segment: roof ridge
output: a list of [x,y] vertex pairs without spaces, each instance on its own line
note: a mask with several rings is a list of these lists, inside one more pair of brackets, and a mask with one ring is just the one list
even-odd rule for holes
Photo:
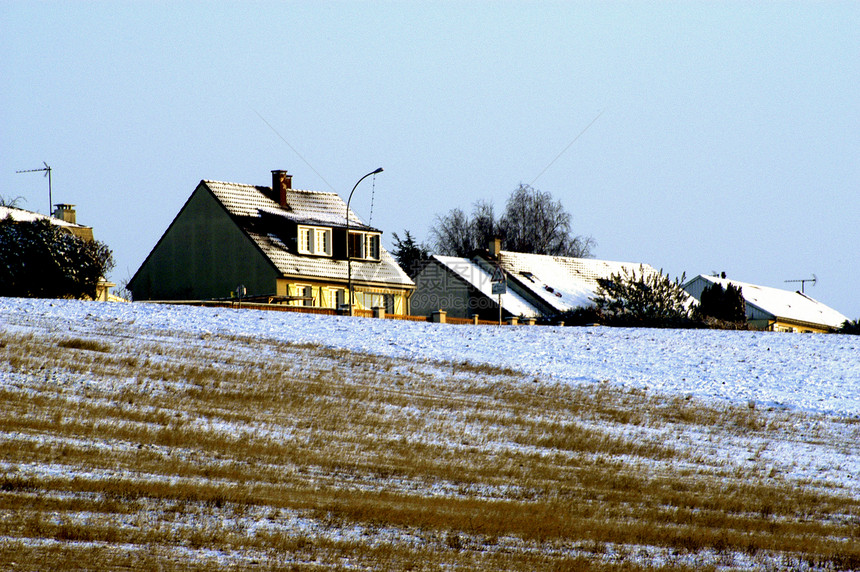
[[[263,185],[257,185],[245,183],[240,183],[207,179],[201,181],[208,184],[211,183],[252,188],[256,189],[261,188],[271,189],[271,186]],[[295,192],[308,193],[326,195],[341,196],[335,192],[321,191],[306,189],[301,189],[291,188],[288,190]]]
[[590,258],[532,253],[530,253],[502,250],[499,255],[512,255],[515,257],[525,256],[532,257],[541,257],[555,260],[572,261],[586,263],[616,264],[628,266],[644,266],[656,269],[651,264],[644,262],[620,261],[589,257]]
[[207,183],[213,183],[225,185],[230,185],[257,188],[262,186],[260,185],[255,185],[244,183],[239,183],[226,181],[222,181],[209,179],[203,179],[202,182]]

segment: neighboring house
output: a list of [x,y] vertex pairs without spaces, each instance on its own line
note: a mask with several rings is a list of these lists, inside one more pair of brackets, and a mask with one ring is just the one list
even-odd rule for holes
[[349,250],[351,265],[347,260],[346,204],[337,194],[293,189],[290,175],[283,171],[272,171],[272,188],[202,180],[128,284],[135,300],[195,300],[228,298],[242,284],[248,296],[265,297],[267,301],[321,308],[339,308],[348,303],[347,295],[350,265],[356,309],[384,308],[387,314],[407,314],[414,284],[381,244],[381,231],[364,224],[353,212],[349,213]]
[[73,205],[69,204],[57,204],[52,216],[47,215],[13,207],[0,206],[0,220],[10,216],[14,220],[20,222],[31,222],[39,220],[47,220],[52,224],[84,240],[89,241],[94,240],[92,227],[76,224],[76,212]]
[[682,286],[690,295],[699,300],[704,289],[716,283],[725,288],[730,284],[740,289],[746,304],[746,313],[749,325],[760,330],[787,332],[820,333],[832,332],[840,327],[847,319],[844,315],[802,293],[751,284],[713,276],[699,275]]
[[598,278],[606,278],[624,271],[649,274],[658,272],[648,264],[640,264],[501,251],[497,239],[488,251],[478,251],[468,258],[452,257],[433,255],[415,279],[416,291],[412,300],[412,313],[416,315],[428,315],[440,309],[446,311],[449,316],[465,318],[478,315],[480,319],[493,320],[499,316],[498,295],[492,295],[492,277],[496,268],[501,268],[507,279],[507,293],[501,296],[502,317],[546,318],[556,316],[566,311],[595,305],[591,298],[596,294]]
[[[22,222],[31,222],[39,220],[47,220],[52,224],[73,235],[86,241],[95,240],[92,227],[76,224],[76,212],[73,204],[55,204],[55,209],[51,216],[14,207],[0,206],[0,219],[10,218],[15,221]],[[116,301],[121,300],[110,293],[110,288],[115,287],[115,283],[110,282],[102,276],[97,286],[96,301]]]
[[[439,310],[445,311],[449,317],[468,318],[476,315],[483,320],[497,320],[499,316],[498,295],[492,295],[492,278],[495,266],[489,264],[481,257],[464,258],[432,255],[415,278],[416,290],[413,295],[411,307],[413,315],[428,316]],[[516,317],[532,318],[540,316],[537,308],[512,288],[509,281],[507,292],[501,296],[503,318]]]

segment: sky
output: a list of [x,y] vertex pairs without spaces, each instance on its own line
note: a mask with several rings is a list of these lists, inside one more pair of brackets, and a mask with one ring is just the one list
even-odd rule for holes
[[50,165],[53,203],[75,203],[79,223],[92,226],[96,237],[112,248],[117,264],[110,278],[119,283],[132,276],[202,179],[270,186],[272,169],[288,169],[296,188],[339,192],[345,199],[358,178],[380,166],[384,172],[361,183],[352,200],[353,210],[384,233],[383,244],[390,249],[394,232],[428,242],[435,216],[489,200],[500,214],[510,193],[522,182],[552,194],[572,216],[573,232],[596,239],[595,258],[649,264],[674,277],[725,272],[730,279],[793,290],[801,285],[784,281],[818,277],[804,291],[852,319],[860,319],[860,160],[860,2],[41,2],[5,0],[0,6],[0,195],[38,212],[48,211],[48,183],[41,172],[15,173]]

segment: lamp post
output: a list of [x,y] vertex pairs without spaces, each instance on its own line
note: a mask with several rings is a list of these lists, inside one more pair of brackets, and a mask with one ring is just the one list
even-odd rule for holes
[[380,167],[362,177],[357,181],[349,195],[346,207],[346,254],[348,266],[348,282],[349,300],[348,304],[349,310],[349,315],[353,316],[353,290],[351,272],[350,239],[350,228],[349,207],[352,196],[359,184],[367,177],[383,172],[383,168]]

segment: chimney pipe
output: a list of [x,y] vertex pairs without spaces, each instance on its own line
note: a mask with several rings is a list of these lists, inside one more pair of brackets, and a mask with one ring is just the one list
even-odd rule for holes
[[281,207],[287,207],[287,194],[291,187],[291,182],[292,176],[288,174],[286,170],[272,170],[272,199],[278,202]]
[[75,205],[69,204],[56,204],[55,206],[56,208],[52,214],[56,218],[60,219],[66,222],[76,224],[76,212],[74,208]]

